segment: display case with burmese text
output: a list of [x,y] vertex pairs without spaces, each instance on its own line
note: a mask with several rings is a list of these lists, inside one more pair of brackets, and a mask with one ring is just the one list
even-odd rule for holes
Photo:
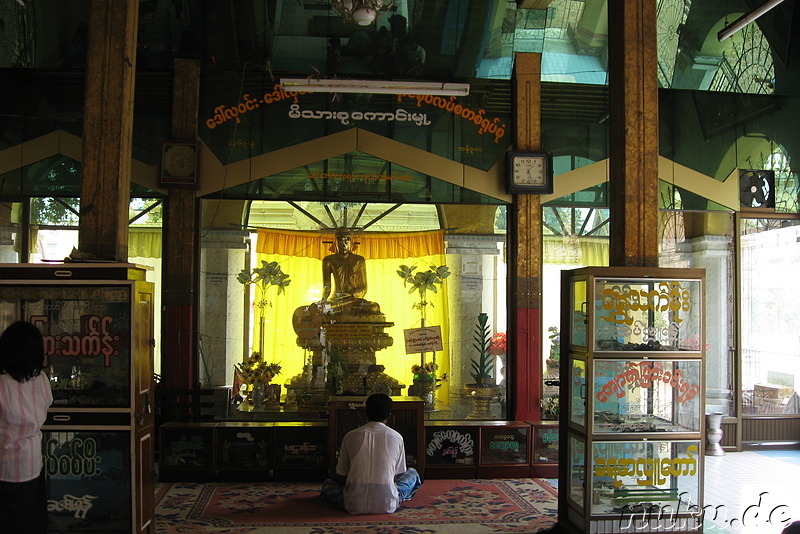
[[428,421],[425,425],[425,432],[426,478],[476,478],[478,463],[478,450],[480,435],[480,422],[446,421]]
[[561,373],[560,397],[568,402],[561,421],[566,457],[560,466],[559,516],[569,530],[599,532],[620,531],[620,518],[662,517],[665,513],[684,527],[678,532],[702,532],[702,522],[690,510],[702,509],[705,385],[705,272],[701,269],[622,267],[591,267],[562,272],[562,281],[561,354]]

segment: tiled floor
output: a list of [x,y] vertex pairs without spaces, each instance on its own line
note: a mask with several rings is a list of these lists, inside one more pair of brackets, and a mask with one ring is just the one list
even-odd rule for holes
[[727,533],[731,532],[767,534],[780,533],[785,526],[794,521],[800,521],[800,449],[762,452],[749,451],[730,453],[720,457],[705,456],[705,479],[704,504],[705,510],[704,533]]

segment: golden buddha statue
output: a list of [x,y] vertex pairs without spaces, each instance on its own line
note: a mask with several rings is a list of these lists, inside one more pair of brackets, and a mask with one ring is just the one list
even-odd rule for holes
[[302,373],[286,383],[288,400],[290,391],[295,401],[287,405],[315,407],[325,404],[329,394],[336,394],[326,382],[326,366],[331,352],[335,350],[344,363],[344,374],[341,378],[342,391],[360,395],[376,391],[391,391],[393,395],[399,395],[403,386],[383,372],[383,365],[377,365],[375,353],[393,345],[393,339],[385,330],[395,324],[387,321],[378,304],[363,298],[367,291],[366,261],[364,257],[352,251],[353,240],[348,229],[338,228],[335,235],[335,251],[322,259],[323,290],[321,300],[297,308],[292,317],[298,345],[311,353],[310,361]]
[[321,300],[318,304],[324,309],[328,305],[333,313],[346,313],[350,315],[376,314],[380,312],[380,306],[376,303],[368,301],[363,298],[367,290],[366,266],[364,257],[352,252],[352,238],[349,231],[344,228],[338,228],[335,236],[336,252],[324,257],[322,261],[323,291]]

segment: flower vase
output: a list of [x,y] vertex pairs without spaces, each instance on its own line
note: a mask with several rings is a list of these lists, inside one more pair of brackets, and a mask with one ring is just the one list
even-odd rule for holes
[[713,456],[722,456],[726,454],[720,444],[723,436],[721,425],[724,414],[717,412],[714,412],[706,414],[706,455]]
[[434,383],[429,381],[414,381],[414,390],[416,395],[424,401],[424,410],[430,411],[435,408],[435,392]]
[[265,404],[266,394],[265,387],[262,385],[254,385],[249,395],[248,399],[250,403],[254,409],[263,409]]
[[491,406],[492,401],[498,397],[500,393],[500,386],[479,386],[476,384],[466,384],[462,387],[467,397],[471,397],[474,401],[472,412],[467,415],[467,419],[492,419]]

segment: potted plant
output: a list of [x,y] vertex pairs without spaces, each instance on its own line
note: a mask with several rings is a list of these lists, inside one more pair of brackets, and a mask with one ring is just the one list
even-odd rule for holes
[[413,385],[409,390],[409,394],[418,396],[424,400],[426,409],[433,409],[435,405],[435,391],[441,386],[443,381],[447,379],[447,372],[438,377],[437,373],[439,366],[433,362],[429,362],[421,366],[419,365],[413,365],[411,369],[413,376]]
[[283,272],[279,262],[267,262],[262,259],[260,267],[255,267],[250,271],[243,269],[237,276],[237,280],[242,283],[245,289],[251,284],[256,286],[259,292],[255,305],[258,311],[259,319],[259,353],[263,355],[264,349],[264,324],[265,320],[264,316],[266,308],[273,304],[265,297],[270,287],[276,287],[278,295],[284,293],[286,288],[291,282],[290,275]]
[[443,282],[450,274],[449,268],[445,265],[437,267],[431,266],[425,271],[413,272],[418,268],[415,266],[401,265],[397,273],[404,281],[404,287],[410,286],[409,293],[419,292],[419,302],[414,304],[412,308],[420,310],[424,326],[426,306],[433,306],[433,303],[426,300],[426,295],[428,291],[438,293],[437,286],[441,286]]
[[478,356],[470,361],[471,369],[470,374],[475,382],[463,386],[465,393],[474,400],[474,409],[466,418],[473,419],[486,419],[491,418],[491,401],[499,395],[500,389],[495,383],[494,376],[494,355],[491,350],[491,332],[488,323],[488,314],[480,313],[477,317],[478,321],[475,327],[473,347],[477,350]]
[[[438,293],[438,288],[450,274],[449,268],[445,265],[437,266],[430,266],[427,270],[416,272],[417,266],[401,265],[397,272],[398,276],[403,279],[404,287],[410,286],[408,293],[413,295],[416,291],[419,295],[419,301],[413,305],[413,309],[419,310],[421,315],[421,326],[426,328],[426,311],[429,306],[433,307],[433,303],[427,300],[427,292]],[[423,351],[420,355],[420,364],[412,366],[413,380],[413,385],[409,390],[409,394],[418,396],[425,401],[426,409],[433,409],[435,402],[435,390],[440,386],[440,382],[446,378],[446,373],[439,377],[435,376],[439,366],[435,362],[435,352],[432,353],[432,361],[426,363],[425,353]]]
[[542,400],[542,413],[543,419],[548,420],[554,420],[559,418],[559,394],[555,393],[554,395],[545,396]]

